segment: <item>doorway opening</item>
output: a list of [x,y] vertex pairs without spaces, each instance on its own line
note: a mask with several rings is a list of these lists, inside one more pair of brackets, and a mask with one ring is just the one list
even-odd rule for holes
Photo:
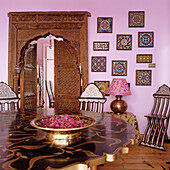
[[53,107],[54,105],[50,106],[52,105],[50,103],[54,101],[54,59],[54,40],[60,41],[64,41],[65,40],[61,37],[56,37],[50,34],[45,38],[41,38],[36,41],[37,45],[37,107],[41,107],[46,108]]

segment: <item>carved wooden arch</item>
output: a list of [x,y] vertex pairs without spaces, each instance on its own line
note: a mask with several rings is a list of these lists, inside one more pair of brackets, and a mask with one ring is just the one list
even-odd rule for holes
[[[25,53],[27,49],[33,41],[36,41],[41,38],[46,38],[50,35],[51,35],[57,38],[62,38],[64,42],[69,43],[70,45],[71,42],[63,37],[58,35],[54,35],[49,32],[44,35],[39,35],[35,37],[32,39],[28,40],[24,46],[22,47],[19,58],[19,63],[18,64],[20,68],[23,64],[24,66],[24,59]],[[77,57],[79,57],[78,54]]]
[[76,48],[78,52],[82,69],[82,88],[85,88],[88,83],[88,26],[87,28],[88,21],[88,17],[92,15],[86,11],[79,12],[75,11],[71,12],[66,12],[12,12],[8,13],[9,21],[9,38],[8,61],[8,84],[13,88],[16,93],[18,92],[18,82],[20,69],[19,65],[20,61],[20,54],[22,49],[25,45],[29,41],[33,39],[38,36],[43,36],[49,32],[53,35],[58,35],[63,37],[71,42],[72,46]]

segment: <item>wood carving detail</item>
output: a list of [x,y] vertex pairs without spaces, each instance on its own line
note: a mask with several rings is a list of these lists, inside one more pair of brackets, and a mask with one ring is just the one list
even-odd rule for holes
[[167,85],[163,84],[154,95],[158,95],[162,96],[160,95],[165,96],[165,95],[167,96],[165,97],[170,96],[170,89]]
[[[69,93],[70,95],[74,94],[78,94],[79,96],[79,93],[80,89],[76,88],[75,90],[75,88],[77,85],[77,77],[75,73],[77,72],[77,70],[71,69],[67,70],[69,69],[65,70],[60,70],[58,74],[58,82],[61,84],[58,84],[58,88],[57,88],[59,93],[62,94],[66,94],[64,93],[68,94]],[[59,85],[62,84],[62,86]],[[67,91],[64,90],[67,89]]]
[[11,87],[6,84],[7,83],[1,82],[0,83],[0,111],[11,110],[12,106],[11,108],[11,103],[13,103],[14,109],[18,109],[18,107],[19,99],[15,93],[11,88]]
[[[42,31],[41,29],[51,29],[49,30],[56,29],[61,29],[63,30],[68,28],[69,29],[80,29],[82,28],[82,24],[80,23],[58,23],[60,24],[54,23],[41,23],[37,24],[33,23],[32,24],[28,25],[30,26],[22,24],[15,25],[16,29],[19,30],[28,29],[28,28],[32,30],[37,29],[37,30],[41,30]],[[42,30],[47,33],[49,31],[47,30]]]
[[32,96],[25,98],[25,104],[24,102],[25,106],[24,105],[25,108],[23,109],[34,109],[34,105],[32,104],[36,101],[32,98]]
[[12,18],[12,22],[19,22],[17,23],[22,22],[35,22],[37,19],[37,15],[35,14],[31,14],[29,15],[13,15]]
[[73,15],[64,15],[63,17],[63,21],[84,21],[85,17],[84,19],[84,15],[75,15],[77,16]]
[[82,84],[83,89],[88,83],[88,46],[87,48],[88,43],[87,18],[92,15],[87,11],[82,11],[76,12],[78,11],[68,12],[63,11],[61,12],[12,12],[8,13],[9,19],[9,39],[8,62],[9,60],[8,67],[8,84],[13,88],[16,93],[18,93],[18,82],[20,73],[15,74],[16,70],[21,67],[25,65],[24,57],[22,57],[22,50],[27,47],[31,41],[36,40],[42,37],[42,38],[49,33],[57,37],[59,36],[71,43],[71,44],[76,50],[78,58],[78,62],[81,62]]
[[77,99],[80,95],[80,74],[78,64],[78,59],[77,57],[75,48],[73,47],[69,44],[63,41],[59,41],[55,40],[54,43],[54,50],[55,48],[54,55],[54,60],[55,70],[54,68],[55,74],[55,90],[54,88],[55,94],[55,108],[60,112],[62,110],[66,112],[66,110],[77,112],[79,109],[79,104]]
[[46,15],[48,14],[42,14],[38,15],[38,20],[39,22],[43,22],[56,21],[62,21],[62,16],[60,15],[50,14]]
[[15,91],[14,93],[13,91],[6,83],[2,82],[0,82],[0,99],[7,98],[17,98],[16,93],[15,95]]
[[79,40],[75,41],[71,41],[72,46],[76,49],[76,53],[79,61],[80,63],[80,44]]
[[62,15],[58,14],[58,15],[54,13],[53,15],[53,13],[49,14],[41,13],[43,14],[33,14],[23,15],[25,14],[21,15],[13,15],[12,18],[12,22],[18,23],[27,22],[36,22],[34,23],[41,22],[51,22],[55,21],[59,22],[63,21],[61,22],[69,22],[67,21],[76,22],[80,22],[85,21],[85,19],[84,14],[64,14]]
[[71,99],[73,100],[66,99],[62,99],[61,97],[60,101],[59,99],[57,104],[58,108],[57,106],[58,114],[59,112],[62,113],[70,113],[74,112],[75,114],[75,109],[76,111],[79,104],[77,99]]
[[83,92],[80,97],[83,98],[101,98],[101,99],[105,98],[103,94],[100,90],[94,83],[92,83],[88,84],[88,85]]

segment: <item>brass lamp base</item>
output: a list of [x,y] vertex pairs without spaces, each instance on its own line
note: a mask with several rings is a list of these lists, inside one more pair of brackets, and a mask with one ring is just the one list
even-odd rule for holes
[[121,97],[123,96],[116,96],[116,100],[112,101],[110,105],[112,111],[116,114],[123,114],[127,109],[127,103],[123,100],[121,100]]

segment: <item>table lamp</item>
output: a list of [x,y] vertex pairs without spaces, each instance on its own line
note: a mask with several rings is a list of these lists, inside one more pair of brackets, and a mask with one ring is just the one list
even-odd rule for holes
[[128,85],[126,81],[126,79],[122,78],[114,78],[111,83],[108,89],[107,94],[114,95],[116,96],[116,100],[113,100],[110,105],[112,111],[116,114],[123,114],[127,109],[127,104],[124,100],[120,99],[123,98],[121,97],[127,95],[131,95],[131,92]]

